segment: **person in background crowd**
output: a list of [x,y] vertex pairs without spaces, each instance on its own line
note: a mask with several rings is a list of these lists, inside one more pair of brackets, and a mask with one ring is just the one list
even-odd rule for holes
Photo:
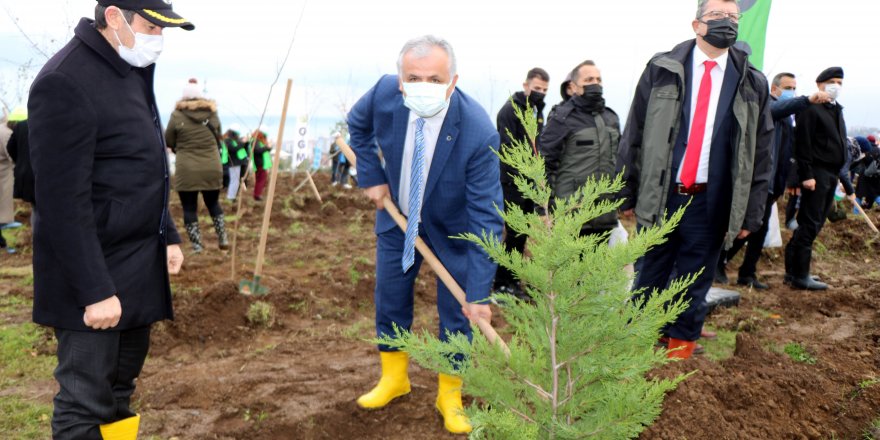
[[352,187],[349,181],[350,177],[351,168],[351,164],[346,160],[345,156],[340,153],[338,156],[337,184],[342,184],[343,188],[347,189],[351,189]]
[[[526,80],[523,84],[523,91],[517,92],[503,105],[497,116],[496,125],[500,138],[502,150],[509,147],[514,140],[519,141],[529,142],[525,128],[516,116],[514,106],[521,110],[531,112],[536,118],[539,135],[543,129],[544,123],[543,112],[545,104],[544,100],[548,89],[549,76],[545,70],[537,67],[527,71]],[[514,181],[514,177],[520,174],[512,167],[502,162],[500,172],[501,184],[506,205],[511,204],[516,205],[525,212],[534,211],[535,207],[533,202],[522,195],[517,188]],[[498,292],[512,294],[521,298],[528,298],[511,271],[499,265],[495,277],[493,289]],[[504,245],[508,252],[515,250],[520,253],[524,251],[527,237],[507,228],[504,239]],[[533,146],[536,155],[538,150]]]
[[337,132],[330,137],[332,138],[330,146],[329,153],[331,160],[331,164],[330,168],[331,172],[330,180],[332,186],[336,186],[338,183],[338,174],[339,160],[341,155],[341,151],[339,146],[337,143],[337,139],[342,135]]
[[625,187],[622,193],[624,215],[635,216],[639,227],[650,227],[664,221],[665,215],[686,206],[681,222],[663,244],[653,248],[637,262],[634,290],[646,294],[666,287],[673,275],[700,274],[684,294],[689,306],[674,322],[665,328],[661,343],[668,343],[669,357],[688,358],[695,352],[708,309],[705,299],[714,277],[713,270],[723,246],[730,247],[735,238],[743,239],[761,227],[772,172],[771,153],[773,130],[766,77],[748,62],[746,54],[735,46],[741,14],[736,0],[700,0],[692,27],[697,39],[683,42],[669,52],[657,54],[650,60],[639,81],[621,143],[618,170],[624,172]]
[[[601,73],[593,61],[587,60],[575,67],[569,75],[577,91],[572,97],[552,110],[545,128],[538,140],[539,151],[545,160],[548,179],[554,199],[564,199],[573,195],[590,179],[610,178],[614,176],[620,137],[620,123],[617,114],[605,105]],[[610,212],[583,225],[581,235],[606,236],[617,224],[617,212]]]
[[819,74],[816,80],[819,90],[826,92],[831,98],[830,102],[813,104],[797,115],[794,157],[802,189],[800,206],[797,216],[798,227],[786,247],[785,254],[786,280],[793,288],[807,290],[826,290],[828,285],[815,279],[810,272],[813,243],[825,222],[834,200],[834,194],[839,182],[843,184],[848,200],[856,201],[849,175],[850,152],[847,145],[846,128],[842,107],[838,101],[843,82],[844,73],[841,67],[831,67]]
[[[377,242],[375,295],[377,336],[395,337],[395,326],[408,332],[413,320],[413,286],[423,258],[414,251],[416,236],[423,239],[467,293],[467,305],[462,306],[443,283],[437,282],[437,299],[440,322],[440,340],[447,340],[450,334],[473,335],[467,318],[491,320],[492,311],[487,303],[496,266],[479,246],[450,238],[468,232],[500,239],[503,223],[496,207],[502,204],[498,158],[490,147],[499,145],[499,135],[482,106],[455,87],[458,77],[453,49],[447,41],[428,35],[408,41],[398,56],[398,76],[386,75],[356,103],[348,115],[352,147],[357,155],[358,183],[375,204]],[[362,408],[374,409],[386,406],[394,399],[410,392],[408,354],[380,344],[381,376],[376,387],[356,400]],[[439,374],[436,404],[448,431],[459,434],[471,432],[472,427],[462,411],[461,377]],[[396,200],[409,221],[406,233],[402,232],[384,208],[385,197]],[[377,153],[376,144],[382,146],[382,159]]]
[[223,143],[228,153],[229,165],[228,164],[229,182],[226,196],[227,200],[235,200],[238,196],[242,175],[242,171],[246,170],[248,155],[247,145],[240,137],[241,130],[239,124],[231,124],[229,128],[224,135]]
[[255,180],[253,196],[256,201],[262,201],[262,195],[268,180],[268,173],[272,167],[272,161],[271,148],[268,143],[266,130],[262,127],[252,134],[249,148],[253,148],[253,155],[255,175]]
[[14,247],[9,246],[2,233],[2,230],[14,222],[14,216],[15,212],[13,200],[14,168],[14,163],[7,151],[6,146],[12,134],[12,131],[7,122],[7,117],[4,117],[0,126],[0,251],[11,254],[15,253]]
[[73,38],[46,63],[33,82],[28,99],[29,130],[36,199],[33,216],[34,322],[55,328],[58,364],[54,374],[59,386],[51,422],[53,440],[136,440],[140,421],[130,401],[149,349],[152,323],[173,318],[169,275],[178,273],[183,262],[179,236],[167,208],[170,185],[166,151],[153,89],[155,62],[162,48],[163,27],[181,27],[190,31],[194,25],[176,14],[165,0],[98,0],[93,21],[84,17],[75,28]]
[[870,209],[876,203],[880,206],[880,150],[868,138],[858,135],[855,139],[859,146],[860,155],[860,159],[851,166],[851,171],[859,175],[856,187],[856,201],[865,209]]
[[219,202],[223,171],[218,147],[220,134],[220,125],[215,101],[204,98],[196,80],[190,79],[184,88],[181,100],[177,102],[165,132],[166,145],[176,154],[176,170],[174,178],[174,189],[178,192],[183,210],[185,228],[195,253],[201,252],[203,247],[198,219],[198,196],[201,192],[204,203],[210,213],[221,250],[229,249],[229,246],[223,210]]
[[830,102],[830,97],[827,93],[819,91],[810,96],[796,96],[797,82],[794,74],[783,72],[775,76],[771,85],[771,113],[775,124],[773,160],[774,177],[770,182],[770,191],[768,196],[761,228],[746,238],[735,240],[731,248],[722,252],[716,268],[715,281],[727,285],[726,265],[745,244],[747,249],[738,273],[737,284],[761,290],[768,289],[768,285],[757,279],[757,267],[768,231],[772,209],[776,202],[786,190],[791,167],[793,149],[794,127],[793,120],[796,114],[814,104]]
[[9,155],[15,164],[14,173],[13,197],[33,205],[35,201],[35,183],[34,172],[31,163],[31,156],[29,142],[29,128],[26,108],[20,107],[13,110],[8,117],[7,126],[13,131],[5,147]]

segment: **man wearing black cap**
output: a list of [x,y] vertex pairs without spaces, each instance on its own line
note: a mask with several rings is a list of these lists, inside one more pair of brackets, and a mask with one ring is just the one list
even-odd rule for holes
[[58,344],[55,377],[61,387],[54,399],[52,426],[54,439],[136,439],[139,417],[130,409],[130,399],[148,351],[151,323],[173,318],[168,275],[179,272],[183,260],[179,236],[168,213],[168,171],[163,136],[153,90],[154,63],[162,49],[163,27],[193,29],[193,25],[173,12],[169,0],[99,0],[95,10],[95,20],[81,19],[70,42],[46,63],[31,87],[29,102],[31,155],[35,177],[36,203],[33,218],[34,290],[33,321],[54,328]]
[[834,199],[834,194],[839,180],[843,185],[848,198],[854,202],[855,197],[848,171],[850,155],[847,145],[847,131],[842,112],[843,107],[837,102],[843,82],[843,68],[832,67],[823,71],[816,79],[818,89],[830,95],[831,102],[812,105],[797,115],[794,155],[802,188],[800,207],[797,217],[798,226],[785,249],[786,281],[790,281],[793,288],[811,290],[826,290],[828,285],[818,281],[810,275],[810,267],[813,242],[821,230]]

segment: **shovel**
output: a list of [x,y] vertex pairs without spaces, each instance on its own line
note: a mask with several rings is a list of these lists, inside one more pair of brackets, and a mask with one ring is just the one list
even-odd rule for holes
[[280,161],[280,154],[287,114],[288,105],[292,86],[292,79],[288,79],[280,125],[279,128],[271,171],[267,198],[265,204],[264,213],[256,262],[254,276],[252,281],[242,280],[239,285],[240,294],[249,295],[265,295],[269,293],[268,288],[260,284],[270,223],[271,214],[278,174],[278,168]]
[[[415,246],[429,265],[463,308],[467,305],[466,294],[448,271],[421,238],[417,237]],[[508,346],[493,327],[490,322],[482,318],[478,318],[475,323],[490,343],[496,343],[509,357],[510,353]],[[402,230],[406,232],[407,221],[390,198],[385,197],[383,201],[384,207]],[[354,166],[356,165],[356,157],[352,148],[339,136],[336,141],[348,161]]]

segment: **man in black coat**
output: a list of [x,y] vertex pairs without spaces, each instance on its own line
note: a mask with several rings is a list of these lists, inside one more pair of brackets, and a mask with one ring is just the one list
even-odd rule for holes
[[58,343],[55,377],[61,387],[54,400],[53,439],[136,438],[139,418],[128,405],[148,350],[151,323],[173,317],[168,274],[178,272],[184,258],[178,245],[181,240],[168,213],[169,180],[165,147],[153,89],[154,63],[162,48],[162,28],[174,25],[192,30],[192,24],[176,15],[164,0],[98,0],[94,21],[83,18],[76,27],[72,40],[46,63],[32,85],[28,101],[31,155],[36,181],[36,202],[33,220],[34,242],[34,295],[33,318],[36,323],[54,327]]
[[854,202],[855,194],[849,178],[848,167],[850,160],[847,137],[847,130],[842,112],[843,108],[837,101],[843,82],[843,68],[831,67],[820,73],[816,80],[818,88],[830,95],[831,102],[813,105],[798,114],[796,122],[795,160],[802,189],[800,207],[797,217],[798,226],[785,249],[786,277],[791,279],[793,288],[811,290],[824,290],[828,288],[827,284],[815,280],[810,273],[810,267],[813,242],[821,230],[834,200],[834,194],[839,181],[843,184],[848,198]]
[[[531,143],[524,127],[517,117],[514,109],[514,105],[521,110],[529,109],[536,117],[538,126],[538,135],[542,131],[544,123],[543,112],[545,104],[544,100],[549,84],[549,75],[545,70],[537,67],[528,71],[526,80],[523,84],[523,91],[517,92],[506,102],[497,115],[496,126],[500,136],[502,149],[508,147],[515,141],[523,141]],[[516,187],[513,177],[519,175],[518,171],[509,165],[502,162],[500,166],[501,181],[505,204],[512,204],[518,206],[525,212],[532,212],[535,208],[534,203],[523,196]],[[524,298],[524,294],[515,277],[510,270],[499,265],[494,279],[494,290],[519,296]],[[516,250],[522,254],[525,247],[527,237],[508,229],[505,234],[504,243],[507,251]]]
[[28,134],[28,124],[27,119],[17,121],[10,121],[12,134],[6,147],[9,155],[15,164],[13,174],[14,174],[13,197],[31,204],[35,203],[34,186],[34,174],[31,164]]
[[762,227],[745,239],[737,239],[729,250],[722,252],[716,270],[715,281],[725,284],[728,282],[725,271],[727,262],[731,260],[746,243],[747,249],[738,273],[737,284],[761,290],[768,289],[768,285],[758,280],[756,270],[768,231],[772,207],[786,190],[788,177],[790,172],[793,148],[794,128],[793,121],[794,115],[814,104],[830,102],[830,96],[821,90],[809,96],[796,96],[796,79],[794,74],[784,72],[776,75],[772,81],[770,93],[771,97],[770,107],[775,126],[772,162],[775,172],[774,177],[770,182],[770,190],[765,208]]

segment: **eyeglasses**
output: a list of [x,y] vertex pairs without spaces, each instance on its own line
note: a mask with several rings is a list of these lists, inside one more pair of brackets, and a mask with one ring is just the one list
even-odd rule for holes
[[731,13],[715,10],[717,11],[710,11],[702,15],[701,18],[707,17],[711,21],[716,20],[720,20],[725,18],[729,18],[732,22],[738,23],[741,18],[743,14],[737,12],[735,13],[731,12]]

